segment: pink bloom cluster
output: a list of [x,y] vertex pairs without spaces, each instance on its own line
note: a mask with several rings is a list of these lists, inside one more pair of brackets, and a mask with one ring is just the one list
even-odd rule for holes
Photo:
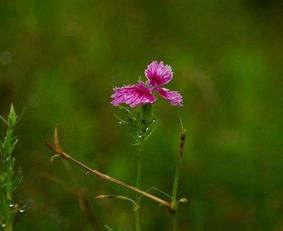
[[162,97],[166,99],[174,106],[182,106],[183,104],[182,96],[176,91],[171,91],[168,89],[159,87],[166,84],[170,82],[173,77],[173,73],[170,65],[164,65],[162,61],[160,62],[154,61],[149,65],[145,71],[145,75],[148,81],[144,82],[140,80],[137,84],[131,85],[127,85],[122,87],[114,88],[114,93],[111,97],[113,98],[112,105],[117,106],[120,104],[127,104],[131,107],[135,107],[139,105],[144,105],[149,103],[153,103],[157,100],[153,94],[154,91],[159,93]]

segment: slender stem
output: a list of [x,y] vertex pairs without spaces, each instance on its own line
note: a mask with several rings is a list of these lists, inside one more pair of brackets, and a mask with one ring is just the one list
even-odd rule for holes
[[177,195],[178,189],[179,177],[181,164],[182,160],[180,159],[178,159],[176,166],[174,181],[173,185],[172,196],[172,200],[171,204],[173,208],[176,208],[177,206]]
[[172,231],[177,231],[177,218],[176,213],[172,215]]
[[[139,195],[140,194],[136,193],[135,204],[136,202],[137,208],[135,212],[135,223],[136,231],[140,231],[140,216],[139,212],[140,206],[140,200]],[[137,172],[136,187],[139,188],[140,188],[140,179],[141,175],[142,159],[142,149],[139,149],[139,152],[137,158]]]
[[176,213],[178,204],[177,197],[179,180],[180,170],[182,162],[184,155],[184,148],[186,137],[186,133],[185,135],[186,130],[184,129],[182,120],[180,117],[181,129],[180,139],[179,154],[178,159],[176,165],[175,175],[174,180],[172,194],[172,198],[171,205],[173,209],[174,213],[172,213],[172,221],[173,231],[177,231],[177,220]]
[[[180,169],[182,160],[180,157],[177,161],[176,167],[174,180],[172,194],[172,198],[171,205],[175,212],[177,209],[177,196],[179,180]],[[177,212],[173,213],[172,218],[173,231],[177,231],[177,220],[176,213]]]

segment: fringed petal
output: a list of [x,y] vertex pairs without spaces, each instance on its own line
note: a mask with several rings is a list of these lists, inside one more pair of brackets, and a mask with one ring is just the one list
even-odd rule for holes
[[165,64],[161,61],[159,64],[158,61],[153,61],[152,63],[148,65],[147,69],[145,71],[145,76],[146,76],[148,80],[148,84],[152,87],[156,87],[159,86],[164,85],[170,82],[173,77],[173,74],[172,69],[170,65],[163,65]]
[[110,103],[114,106],[117,106],[121,104],[127,104],[131,107],[135,107],[139,105],[143,105],[149,103],[153,104],[156,100],[156,99],[152,94],[152,93],[146,86],[144,82],[140,81],[137,85],[127,85],[122,87],[116,88],[114,88],[114,94],[111,96],[114,100]]
[[171,105],[176,106],[183,106],[183,98],[181,94],[179,92],[175,91],[170,91],[169,89],[163,88],[155,88],[154,90],[158,92],[162,97],[168,100],[171,104]]

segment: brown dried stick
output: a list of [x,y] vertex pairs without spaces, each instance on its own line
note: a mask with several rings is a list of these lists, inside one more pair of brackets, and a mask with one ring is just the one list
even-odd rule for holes
[[82,163],[70,155],[64,152],[61,147],[59,142],[58,135],[58,131],[57,126],[54,130],[54,144],[52,145],[48,143],[45,145],[57,153],[53,156],[52,156],[50,160],[53,161],[56,157],[61,157],[73,163],[86,170],[87,170],[88,173],[92,173],[96,175],[102,179],[103,180],[108,181],[121,186],[135,192],[140,194],[148,198],[157,202],[162,205],[168,207],[169,211],[175,213],[174,209],[169,202],[162,199],[158,197],[153,195],[133,186],[127,184],[110,176],[103,173]]

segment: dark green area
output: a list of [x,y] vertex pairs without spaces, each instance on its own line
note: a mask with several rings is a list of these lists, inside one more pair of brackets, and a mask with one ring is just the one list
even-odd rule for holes
[[[179,131],[179,116],[181,114],[188,132],[184,164],[180,178],[180,196],[188,197],[189,203],[180,206],[178,218],[181,230],[204,231],[210,230],[223,231],[259,231],[263,230],[278,231],[283,230],[283,158],[282,137],[283,121],[281,116],[283,108],[282,55],[282,1],[265,1],[183,0],[145,1],[49,0],[0,1],[0,113],[6,115],[12,101],[19,112],[25,106],[25,113],[16,131],[20,139],[15,152],[16,164],[22,167],[24,178],[16,197],[27,205],[26,212],[17,216],[15,230],[30,231],[95,230],[79,207],[78,196],[72,191],[78,188],[84,191],[97,223],[101,226],[106,224],[116,230],[120,227],[126,227],[133,222],[132,205],[126,201],[112,200],[94,200],[97,194],[121,194],[134,197],[133,193],[106,182],[102,182],[94,176],[83,176],[84,172],[71,165],[66,165],[60,159],[50,165],[49,159],[52,153],[43,145],[46,140],[51,140],[53,127],[58,123],[63,147],[80,160],[130,184],[135,184],[135,147],[129,145],[132,141],[125,128],[119,126],[113,114],[118,112],[118,108],[112,107],[109,100],[113,87],[135,82],[140,76],[144,79],[144,69],[153,60],[163,60],[174,68],[174,78],[168,88],[180,91],[184,96],[184,108],[174,108],[160,97],[154,107],[161,124],[146,144],[142,176],[142,184],[144,189],[154,186],[171,193],[175,161],[178,155]],[[143,199],[141,212],[142,230],[170,230],[171,222],[169,212],[147,199]]]

